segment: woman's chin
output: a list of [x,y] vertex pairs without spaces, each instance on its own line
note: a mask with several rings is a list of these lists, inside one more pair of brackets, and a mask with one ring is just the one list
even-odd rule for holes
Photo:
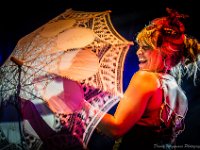
[[140,63],[139,66],[139,70],[144,70],[148,69],[148,68],[145,63]]

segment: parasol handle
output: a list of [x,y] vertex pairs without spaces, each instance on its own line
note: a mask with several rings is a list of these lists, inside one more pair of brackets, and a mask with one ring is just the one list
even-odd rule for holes
[[23,132],[21,128],[21,122],[23,119],[23,117],[21,113],[21,101],[20,97],[21,85],[21,80],[20,82],[21,78],[21,68],[24,62],[22,60],[15,58],[17,57],[11,56],[10,60],[16,64],[17,65],[19,70],[17,71],[19,71],[18,78],[18,83],[16,89],[16,98],[17,102],[15,104],[16,107],[18,112],[19,112],[19,117],[18,115],[19,123],[18,121],[19,125],[19,129],[21,137],[22,149],[25,150],[24,146],[23,145],[23,139],[24,141],[23,136]]
[[10,60],[16,64],[17,65],[21,67],[23,65],[23,61],[19,59],[15,58],[17,57],[11,56]]

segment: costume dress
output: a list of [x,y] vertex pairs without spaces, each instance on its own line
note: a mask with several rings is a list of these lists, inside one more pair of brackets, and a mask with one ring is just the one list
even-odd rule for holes
[[162,89],[163,93],[163,102],[160,108],[151,112],[147,109],[143,114],[141,119],[137,122],[131,130],[121,138],[117,140],[115,146],[114,144],[114,149],[126,150],[135,149],[144,149],[142,148],[149,149],[171,149],[175,148],[175,141],[176,137],[184,128],[184,118],[186,114],[188,107],[187,99],[183,91],[177,84],[173,76],[166,74],[157,74],[161,84],[160,88]]

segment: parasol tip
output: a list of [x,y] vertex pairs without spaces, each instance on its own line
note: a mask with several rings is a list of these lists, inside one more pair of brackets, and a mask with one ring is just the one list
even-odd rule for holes
[[21,66],[23,65],[23,61],[22,60],[15,58],[17,57],[11,56],[10,60],[16,64],[16,65]]

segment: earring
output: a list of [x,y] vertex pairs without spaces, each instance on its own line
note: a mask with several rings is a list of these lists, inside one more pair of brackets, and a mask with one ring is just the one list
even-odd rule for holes
[[170,70],[170,66],[168,64],[167,66],[166,59],[163,60],[164,62],[165,73],[166,73]]

